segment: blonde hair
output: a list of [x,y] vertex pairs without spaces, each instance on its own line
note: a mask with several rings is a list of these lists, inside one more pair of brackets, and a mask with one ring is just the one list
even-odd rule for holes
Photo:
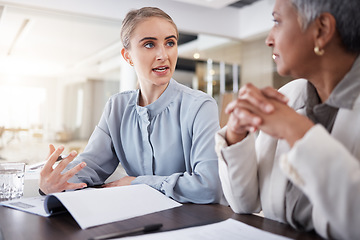
[[154,17],[158,17],[166,20],[171,23],[174,27],[176,31],[177,35],[177,39],[179,36],[178,30],[176,25],[170,16],[160,9],[155,7],[144,7],[139,9],[128,12],[123,21],[120,36],[121,36],[121,40],[125,49],[130,49],[130,41],[132,33],[138,24],[147,18]]

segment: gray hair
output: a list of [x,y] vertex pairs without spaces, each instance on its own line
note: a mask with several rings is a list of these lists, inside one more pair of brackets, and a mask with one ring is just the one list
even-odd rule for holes
[[125,49],[129,49],[130,47],[130,41],[132,33],[138,24],[144,20],[151,17],[158,17],[166,20],[171,23],[174,27],[176,31],[177,35],[177,39],[179,36],[178,30],[176,25],[170,16],[160,9],[155,7],[144,7],[139,9],[129,11],[125,17],[122,23],[121,34],[120,32],[121,38],[121,40]]
[[346,49],[350,52],[356,53],[360,53],[360,0],[290,0],[295,8],[298,12],[300,17],[303,28],[306,29],[309,25],[312,22],[322,13],[327,12],[333,15],[336,21],[336,28],[339,34],[343,44]]

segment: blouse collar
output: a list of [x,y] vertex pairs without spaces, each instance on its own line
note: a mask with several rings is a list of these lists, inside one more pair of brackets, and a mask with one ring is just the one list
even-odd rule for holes
[[139,115],[147,115],[150,121],[153,117],[154,117],[162,112],[172,103],[176,93],[176,87],[177,83],[174,79],[170,79],[168,86],[158,99],[154,102],[148,105],[143,107],[139,105],[140,90],[138,88],[137,93],[137,100],[136,109]]

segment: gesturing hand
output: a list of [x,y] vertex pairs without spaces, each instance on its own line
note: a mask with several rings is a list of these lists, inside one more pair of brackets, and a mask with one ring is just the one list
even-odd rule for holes
[[53,169],[53,166],[59,156],[63,151],[65,147],[61,146],[55,150],[55,148],[51,143],[49,146],[50,151],[49,152],[48,159],[46,163],[40,173],[40,190],[46,194],[57,192],[60,192],[64,190],[70,190],[83,188],[87,186],[85,183],[69,183],[68,180],[72,177],[78,172],[86,166],[86,162],[82,162],[73,168],[62,174],[62,172],[69,163],[76,157],[77,153],[72,151],[69,156],[64,159]]

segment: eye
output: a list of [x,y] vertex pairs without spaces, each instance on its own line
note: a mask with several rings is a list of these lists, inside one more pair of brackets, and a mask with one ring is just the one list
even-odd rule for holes
[[144,44],[144,47],[149,49],[154,47],[155,46],[153,42],[148,42]]
[[275,26],[278,25],[279,25],[279,21],[278,20],[274,18],[273,21]]
[[172,47],[176,45],[175,41],[168,41],[166,44],[167,46]]

